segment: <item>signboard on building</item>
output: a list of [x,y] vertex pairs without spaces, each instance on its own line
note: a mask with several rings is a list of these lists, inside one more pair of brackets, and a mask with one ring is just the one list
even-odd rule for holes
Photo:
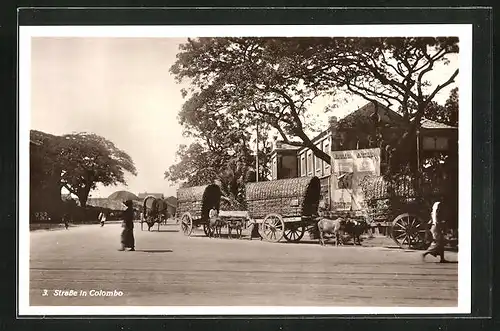
[[359,210],[366,208],[361,188],[359,184],[366,175],[380,175],[380,148],[374,148],[372,149],[364,149],[340,151],[331,151],[332,174],[330,183],[331,207],[332,210]]

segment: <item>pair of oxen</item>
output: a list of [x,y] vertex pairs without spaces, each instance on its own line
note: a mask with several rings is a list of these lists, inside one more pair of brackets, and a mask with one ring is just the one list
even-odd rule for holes
[[336,246],[344,244],[344,237],[347,233],[353,240],[354,245],[358,244],[361,245],[360,237],[364,232],[370,228],[369,224],[365,220],[346,218],[329,219],[325,218],[321,218],[317,224],[319,232],[319,241],[322,246],[325,246],[325,241],[326,235],[332,235],[335,240],[335,244]]
[[148,230],[149,232],[156,222],[158,224],[158,228],[161,223],[166,221],[169,218],[173,216],[169,209],[170,206],[166,200],[166,199],[157,198],[153,196],[149,196],[144,199],[143,206],[142,216],[143,218],[141,222],[145,222],[148,226]]

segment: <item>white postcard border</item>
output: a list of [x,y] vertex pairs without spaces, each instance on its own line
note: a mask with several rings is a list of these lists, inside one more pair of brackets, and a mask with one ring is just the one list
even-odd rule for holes
[[[471,312],[471,195],[472,163],[472,24],[448,24],[432,25],[421,24],[417,25],[376,25],[312,25],[282,26],[278,25],[266,26],[123,26],[19,26],[19,130],[18,134],[19,160],[19,173],[18,268],[18,312],[19,316],[62,315],[219,315],[281,315],[370,314],[464,314]],[[30,237],[29,226],[29,147],[31,75],[31,38],[36,37],[151,37],[156,38],[179,37],[250,36],[308,37],[313,36],[371,37],[380,36],[403,37],[418,36],[439,36],[456,36],[460,38],[460,47],[459,60],[460,65],[459,134],[459,235],[460,249],[458,255],[458,307],[452,307],[267,307],[261,306],[239,307],[233,306],[155,307],[143,306],[137,307],[101,306],[29,306],[30,285],[29,280]]]

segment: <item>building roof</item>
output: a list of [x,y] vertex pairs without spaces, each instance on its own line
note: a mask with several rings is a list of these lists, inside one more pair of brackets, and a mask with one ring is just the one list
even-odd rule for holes
[[378,102],[374,103],[369,101],[367,104],[345,116],[338,122],[349,122],[354,121],[361,118],[365,119],[369,119],[372,114],[377,110],[380,117],[380,122],[390,124],[403,122],[403,117],[399,114],[392,110],[386,106]]
[[278,141],[279,145],[276,146],[280,146],[277,148],[284,149],[294,150],[300,147],[289,144],[286,143],[281,141]]
[[[389,108],[382,104],[377,102],[376,104],[369,102],[360,108],[347,115],[338,121],[335,127],[337,127],[342,123],[349,125],[355,124],[355,122],[359,121],[368,120],[375,111],[377,105],[378,109],[378,113],[380,117],[380,121],[387,124],[402,123],[403,117]],[[320,133],[311,140],[314,143],[328,135],[330,132],[330,124],[329,127],[325,130]],[[301,147],[299,153],[308,148],[306,147]]]
[[[338,121],[336,127],[338,127],[339,123],[349,123],[354,124],[354,121],[368,119],[375,111],[375,103],[370,102],[362,107],[346,116]],[[391,124],[403,124],[403,117],[399,114],[382,104],[377,103],[379,116],[382,123]],[[452,126],[425,118],[422,118],[421,123],[421,127],[428,130],[439,129],[458,129]],[[315,143],[326,136],[330,133],[330,126],[328,128],[313,138],[311,141]],[[297,148],[299,153],[308,148],[306,147]]]
[[447,124],[442,123],[425,118],[422,118],[421,121],[421,127],[425,129],[457,129],[457,127],[447,125]]

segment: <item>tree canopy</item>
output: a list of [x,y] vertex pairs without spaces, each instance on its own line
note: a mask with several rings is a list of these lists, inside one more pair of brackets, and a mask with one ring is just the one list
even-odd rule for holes
[[458,87],[451,90],[449,97],[446,101],[445,105],[439,105],[437,102],[433,101],[428,104],[425,111],[424,116],[429,119],[446,124],[452,126],[458,127],[459,98]]
[[415,131],[427,106],[441,90],[452,83],[458,74],[458,69],[441,81],[429,80],[429,74],[440,64],[449,65],[449,54],[458,53],[458,38],[260,38],[207,38],[189,39],[187,43],[181,45],[176,62],[170,69],[178,81],[189,80],[190,88],[182,92],[187,99],[181,113],[181,119],[192,118],[212,118],[225,117],[234,123],[252,125],[257,121],[266,123],[276,130],[285,142],[297,146],[310,148],[317,157],[330,164],[330,156],[315,146],[306,132],[318,128],[309,107],[319,97],[335,99],[340,91],[360,96],[370,101],[377,101],[388,106],[397,106],[409,126],[410,134]]
[[[32,130],[31,135],[32,139],[40,142],[36,152],[32,151],[32,160],[31,167],[32,181],[37,185],[43,185],[48,178],[52,181],[56,178],[59,195],[62,187],[78,197],[81,206],[85,208],[89,193],[99,182],[105,186],[114,185],[121,183],[126,184],[125,171],[134,175],[138,174],[130,156],[125,152],[119,149],[110,141],[98,135],[84,132],[55,136]],[[50,178],[43,174],[51,174]],[[44,137],[41,141],[39,137]]]

